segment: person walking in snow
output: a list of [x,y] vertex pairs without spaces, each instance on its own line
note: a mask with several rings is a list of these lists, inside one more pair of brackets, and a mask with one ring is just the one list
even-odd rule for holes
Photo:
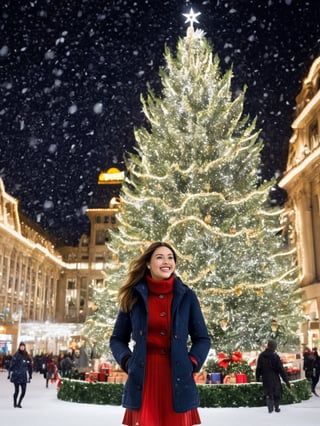
[[290,390],[291,386],[289,380],[280,358],[276,352],[277,344],[275,340],[269,340],[266,349],[259,355],[256,370],[256,381],[262,381],[264,394],[266,399],[267,407],[269,413],[276,412],[281,412],[279,407],[282,394],[282,386],[280,376]]
[[[120,310],[118,314],[110,341],[111,350],[117,362],[129,374],[125,385],[122,403],[126,409],[123,421],[124,425],[157,426],[169,425],[182,426],[189,426],[201,423],[198,412],[199,396],[193,373],[198,372],[205,361],[210,348],[210,339],[196,294],[175,275],[176,255],[170,244],[162,242],[154,242],[138,258],[131,263],[127,279],[119,289]],[[188,339],[189,335],[191,344],[188,349]],[[131,341],[135,342],[134,347],[130,346]]]
[[48,355],[46,359],[46,368],[44,373],[44,377],[46,381],[46,388],[50,387],[49,386],[49,381],[54,382],[56,379],[57,369],[56,364],[53,358],[49,355]]
[[315,396],[319,396],[316,391],[316,387],[319,381],[320,373],[320,358],[316,347],[315,346],[312,350],[312,365],[311,382],[312,392]]
[[31,381],[32,377],[32,361],[26,350],[25,342],[21,342],[18,349],[14,355],[11,361],[8,373],[8,379],[14,384],[13,405],[15,407],[22,408],[21,403],[25,395],[27,387],[27,383]]
[[313,355],[311,349],[307,347],[306,346],[303,352],[303,369],[305,373],[305,378],[311,382],[313,367]]

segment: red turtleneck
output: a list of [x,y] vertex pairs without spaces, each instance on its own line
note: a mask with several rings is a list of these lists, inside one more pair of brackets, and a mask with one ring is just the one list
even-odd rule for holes
[[147,281],[149,292],[148,302],[149,318],[148,326],[147,345],[148,351],[154,352],[162,354],[167,354],[170,350],[171,315],[171,306],[173,295],[173,286],[174,278],[173,276],[166,280],[154,280],[151,276],[147,276]]

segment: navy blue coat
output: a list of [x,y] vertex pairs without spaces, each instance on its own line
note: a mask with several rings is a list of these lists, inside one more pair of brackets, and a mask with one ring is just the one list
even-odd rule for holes
[[[174,281],[174,291],[171,312],[171,374],[173,394],[173,407],[176,412],[184,412],[199,406],[200,401],[196,384],[193,377],[193,373],[199,371],[205,361],[210,348],[210,339],[197,297],[194,291],[181,282],[177,276]],[[114,357],[119,365],[123,366],[123,361],[129,357],[128,364],[128,376],[125,386],[122,401],[122,405],[127,408],[136,410],[141,407],[146,361],[146,347],[148,320],[148,289],[147,284],[145,280],[135,285],[134,290],[138,296],[138,300],[129,313],[119,311],[110,341],[110,347]],[[197,361],[197,367],[193,366],[189,356],[194,357]],[[129,347],[129,342],[133,343],[133,349]]]
[[13,383],[24,384],[31,380],[32,376],[32,365],[31,360],[27,353],[23,351],[18,350],[13,356],[10,364],[9,373],[10,381]]

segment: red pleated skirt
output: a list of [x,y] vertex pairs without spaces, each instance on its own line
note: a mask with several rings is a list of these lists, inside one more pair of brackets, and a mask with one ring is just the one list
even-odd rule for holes
[[148,353],[146,371],[142,402],[142,407],[138,410],[126,409],[122,424],[129,426],[191,426],[201,424],[199,414],[197,409],[193,409],[183,413],[177,413],[173,410],[172,395],[172,389],[170,367],[170,354],[166,355],[152,353]]

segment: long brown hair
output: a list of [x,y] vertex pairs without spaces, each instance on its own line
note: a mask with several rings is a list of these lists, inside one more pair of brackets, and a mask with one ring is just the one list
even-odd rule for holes
[[153,242],[141,255],[141,256],[134,260],[130,263],[127,277],[123,284],[120,287],[118,293],[118,300],[120,305],[120,309],[125,312],[129,312],[137,299],[133,294],[132,288],[146,275],[146,271],[147,265],[150,261],[153,254],[156,249],[160,247],[167,247],[172,253],[176,263],[176,254],[172,247],[168,243],[164,242]]

